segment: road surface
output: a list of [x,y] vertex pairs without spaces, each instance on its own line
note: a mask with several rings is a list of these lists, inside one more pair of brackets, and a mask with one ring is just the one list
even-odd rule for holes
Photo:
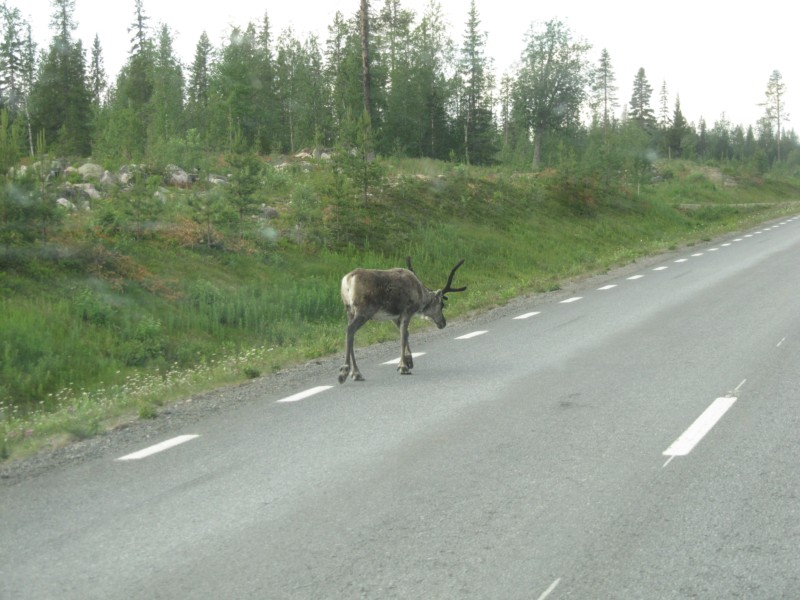
[[91,456],[25,477],[0,481],[0,599],[399,598],[561,599],[800,598],[800,219],[794,217],[635,265],[554,294],[532,298],[485,319],[452,323],[442,331],[410,338],[417,359],[412,377],[394,372],[400,343],[356,351],[365,381],[336,384],[337,368],[293,381],[294,389],[260,383],[232,392],[247,398],[175,425],[147,442],[120,434]]

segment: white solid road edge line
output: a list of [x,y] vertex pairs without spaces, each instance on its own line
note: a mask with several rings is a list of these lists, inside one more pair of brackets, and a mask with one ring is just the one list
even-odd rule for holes
[[332,388],[334,386],[326,385],[318,386],[276,401],[278,403],[286,403],[295,402],[309,397]]
[[663,456],[687,456],[700,441],[714,426],[730,408],[738,398],[731,396],[717,398],[680,437],[663,452]]
[[120,461],[138,460],[174,447],[199,437],[199,435],[193,434],[179,436],[141,450],[116,459]]

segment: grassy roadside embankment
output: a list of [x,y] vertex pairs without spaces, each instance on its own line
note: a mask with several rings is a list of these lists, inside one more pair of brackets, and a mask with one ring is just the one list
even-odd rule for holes
[[[404,256],[412,255],[416,271],[428,286],[439,287],[457,258],[467,257],[457,284],[469,286],[469,293],[453,296],[446,312],[450,318],[501,304],[518,295],[557,289],[562,281],[626,264],[640,257],[691,244],[776,217],[800,212],[800,182],[789,180],[742,181],[677,162],[661,168],[662,178],[637,194],[622,187],[600,193],[590,182],[555,174],[522,176],[415,161],[396,164],[387,184],[363,206],[347,207],[330,200],[320,174],[298,173],[273,186],[271,201],[280,216],[260,225],[265,242],[259,246],[229,242],[224,248],[196,243],[199,225],[184,215],[191,193],[176,196],[158,226],[128,232],[102,227],[103,209],[70,215],[58,235],[19,268],[0,272],[0,452],[5,460],[93,435],[132,419],[157,417],[159,407],[198,392],[269,374],[289,365],[341,351],[345,319],[338,294],[340,276],[356,266],[385,268],[405,265]],[[369,324],[358,337],[360,346],[397,336],[392,324]]]

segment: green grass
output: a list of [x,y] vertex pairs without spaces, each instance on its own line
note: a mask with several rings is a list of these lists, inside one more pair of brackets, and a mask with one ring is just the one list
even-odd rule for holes
[[[270,202],[282,213],[268,241],[253,234],[242,241],[229,232],[226,247],[207,249],[202,243],[185,243],[197,236],[178,197],[158,231],[144,236],[104,232],[95,214],[71,215],[49,243],[27,245],[28,259],[0,272],[0,457],[14,457],[89,436],[129,419],[156,417],[160,406],[198,392],[272,373],[289,365],[341,351],[345,320],[338,290],[340,277],[352,268],[405,266],[404,256],[412,255],[416,272],[429,287],[441,287],[452,265],[463,256],[468,261],[458,272],[456,285],[469,285],[467,293],[451,296],[448,318],[508,302],[517,295],[557,289],[567,279],[607,270],[644,256],[700,241],[780,215],[800,212],[800,186],[797,181],[744,181],[734,186],[718,184],[706,173],[677,162],[670,176],[636,193],[623,187],[600,190],[550,175],[517,177],[513,174],[423,161],[392,163],[390,183],[363,202],[342,203],[330,198],[330,180],[325,172],[282,177]],[[397,337],[392,325],[371,324],[359,333],[359,345]]]

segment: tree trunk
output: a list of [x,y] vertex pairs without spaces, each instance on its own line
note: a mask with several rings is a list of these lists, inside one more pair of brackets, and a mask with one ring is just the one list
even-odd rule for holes
[[532,166],[533,170],[538,171],[540,167],[541,163],[541,152],[542,130],[538,127],[534,132],[534,144],[533,161]]
[[372,117],[371,110],[371,80],[369,54],[369,29],[368,0],[361,0],[361,33],[362,55],[362,79],[364,110],[371,122]]

